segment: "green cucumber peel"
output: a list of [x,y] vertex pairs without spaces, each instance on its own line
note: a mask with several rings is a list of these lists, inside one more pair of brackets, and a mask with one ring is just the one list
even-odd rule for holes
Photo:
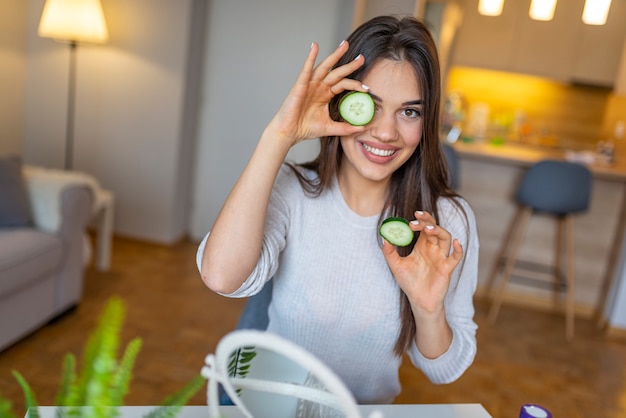
[[410,245],[414,237],[414,233],[411,229],[407,220],[400,217],[389,217],[382,222],[379,231],[380,235],[387,241],[393,245],[400,247],[402,247]]

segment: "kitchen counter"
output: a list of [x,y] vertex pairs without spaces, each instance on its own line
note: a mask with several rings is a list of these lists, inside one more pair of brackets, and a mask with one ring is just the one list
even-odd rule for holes
[[[608,297],[616,277],[626,228],[626,157],[618,157],[614,163],[595,162],[588,165],[594,177],[591,206],[588,212],[577,216],[575,220],[575,270],[577,314],[594,315],[600,325],[606,325]],[[479,277],[479,293],[490,272],[505,231],[515,209],[512,196],[523,173],[530,165],[543,159],[571,159],[572,154],[563,149],[512,144],[495,145],[487,143],[470,143],[458,142],[453,145],[460,157],[460,194],[467,199],[475,212],[481,243]],[[520,255],[521,259],[551,264],[552,260],[545,257],[552,254],[554,222],[546,217],[536,216],[531,222]],[[543,291],[529,291],[512,283],[508,301],[548,308],[552,305],[552,299]]]
[[[566,159],[568,154],[566,150],[556,148],[510,144],[494,145],[487,143],[472,143],[456,142],[453,147],[465,158],[503,163],[523,167],[527,167],[534,163],[543,159]],[[588,164],[595,178],[622,182],[626,181],[626,156],[618,156],[612,164],[601,163]]]

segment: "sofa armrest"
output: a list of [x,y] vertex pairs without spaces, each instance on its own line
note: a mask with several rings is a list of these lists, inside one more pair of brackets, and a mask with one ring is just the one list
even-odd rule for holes
[[77,304],[82,296],[85,261],[85,252],[89,249],[85,244],[86,230],[94,215],[95,201],[95,190],[97,185],[91,176],[84,175],[80,173],[67,172],[29,167],[25,167],[24,171],[31,204],[33,220],[37,228],[60,237],[63,241],[64,249],[64,255],[62,268],[57,276],[55,302],[57,313]]
[[83,184],[73,184],[66,186],[63,190],[60,201],[60,209],[61,221],[58,235],[63,238],[65,253],[63,266],[58,278],[56,300],[57,311],[63,311],[77,304],[82,299],[85,265],[86,258],[85,254],[90,248],[86,241],[86,229],[93,216],[94,198],[93,189]]
[[61,209],[63,192],[68,188],[77,186],[91,189],[92,197],[92,206],[90,210],[93,214],[94,202],[94,195],[99,186],[96,180],[91,176],[82,173],[43,168],[32,166],[25,166],[24,171],[31,207],[32,214],[34,223],[37,228],[50,233],[59,233],[62,225],[62,213]]

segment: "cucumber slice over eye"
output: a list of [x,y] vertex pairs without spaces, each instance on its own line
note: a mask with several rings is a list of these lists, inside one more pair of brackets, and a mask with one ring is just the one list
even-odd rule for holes
[[406,219],[399,217],[390,217],[383,221],[380,227],[379,232],[382,237],[390,243],[396,246],[402,247],[410,245],[414,237],[414,233],[410,228],[409,223]]
[[373,119],[375,108],[375,104],[371,96],[367,93],[357,91],[353,91],[345,95],[341,100],[339,104],[339,111],[342,118],[351,125],[360,126],[366,125]]

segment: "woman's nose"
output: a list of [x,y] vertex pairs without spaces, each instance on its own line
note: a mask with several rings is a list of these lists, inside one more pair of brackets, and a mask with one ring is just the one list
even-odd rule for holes
[[395,140],[397,137],[397,129],[395,115],[391,114],[385,114],[384,112],[380,112],[375,115],[373,120],[371,123],[371,132],[374,137],[383,142],[387,142]]

